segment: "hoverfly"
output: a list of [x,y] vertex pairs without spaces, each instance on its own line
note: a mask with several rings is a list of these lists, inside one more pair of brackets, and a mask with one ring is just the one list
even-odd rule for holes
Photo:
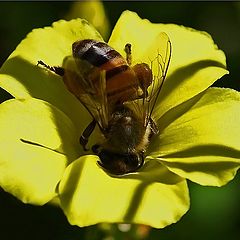
[[[88,39],[74,42],[72,46],[72,56],[65,57],[62,67],[52,67],[41,61],[37,63],[63,77],[63,80],[68,90],[79,99],[91,115],[93,119],[83,132],[80,138],[80,143],[85,151],[90,136],[97,124],[104,138],[103,142],[92,146],[92,151],[100,157],[99,165],[112,174],[119,175],[137,171],[144,163],[144,154],[152,136],[159,132],[152,118],[154,107],[166,76],[171,56],[171,43],[166,33],[160,33],[161,49],[157,54],[156,59],[152,60],[150,66],[145,63],[141,63],[131,66],[132,57],[131,52],[131,44],[125,44],[126,59],[106,43]],[[155,69],[156,75],[154,75],[152,70],[154,63],[157,68]]]

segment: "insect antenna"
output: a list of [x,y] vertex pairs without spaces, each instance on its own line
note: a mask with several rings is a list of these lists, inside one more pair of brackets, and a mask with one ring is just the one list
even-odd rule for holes
[[64,76],[64,68],[55,66],[52,66],[48,65],[41,60],[39,60],[37,64],[37,66],[40,65],[51,71],[60,76]]
[[26,144],[34,145],[35,146],[45,148],[45,149],[53,151],[60,154],[66,155],[66,154],[55,149],[53,149],[44,145],[34,142],[24,139],[20,138],[20,141]]

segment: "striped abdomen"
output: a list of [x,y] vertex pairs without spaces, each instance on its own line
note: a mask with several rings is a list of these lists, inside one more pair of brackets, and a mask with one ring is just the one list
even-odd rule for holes
[[[119,101],[122,102],[128,100],[135,99],[137,96],[137,89],[139,84],[136,76],[134,71],[130,68],[125,59],[115,50],[105,43],[87,39],[87,40],[78,41],[73,44],[72,48],[74,57],[83,60],[85,60],[93,66],[95,66],[97,70],[106,70],[106,88],[107,94],[109,101],[115,102]],[[99,80],[97,76],[96,78],[88,79],[94,83]],[[94,73],[89,73],[94,76]]]

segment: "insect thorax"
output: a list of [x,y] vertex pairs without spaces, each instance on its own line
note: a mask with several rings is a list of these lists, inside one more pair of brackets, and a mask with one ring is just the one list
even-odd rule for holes
[[110,151],[122,154],[127,154],[136,153],[138,147],[142,142],[146,132],[143,121],[139,117],[135,115],[133,111],[128,108],[124,106],[120,106],[112,114],[111,118],[109,122],[109,126],[106,130],[104,134],[107,141],[103,144],[103,148],[107,149]]

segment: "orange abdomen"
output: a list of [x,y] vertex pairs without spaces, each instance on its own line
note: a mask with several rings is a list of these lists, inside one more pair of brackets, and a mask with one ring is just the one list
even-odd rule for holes
[[138,80],[135,73],[129,66],[126,61],[119,53],[104,42],[100,42],[93,40],[83,40],[73,43],[73,56],[80,59],[85,60],[91,64],[96,67],[95,72],[91,72],[91,76],[89,77],[89,81],[92,81],[93,85],[95,85],[97,90],[99,78],[99,70],[106,70],[106,90],[109,103],[121,102],[136,99],[137,95],[137,91],[139,84]]

